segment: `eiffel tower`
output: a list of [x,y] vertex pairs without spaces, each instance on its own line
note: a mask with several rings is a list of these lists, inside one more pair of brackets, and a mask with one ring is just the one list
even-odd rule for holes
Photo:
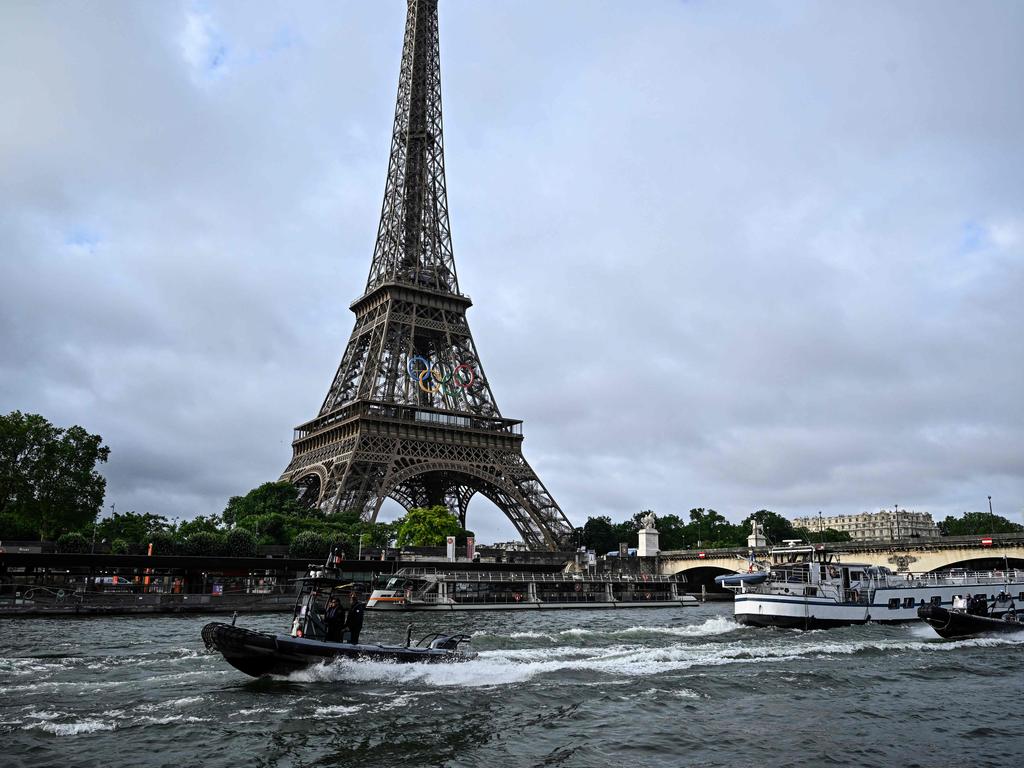
[[574,529],[522,454],[522,422],[502,417],[481,364],[465,315],[472,302],[459,288],[452,249],[444,168],[437,0],[409,0],[392,140],[382,211],[369,275],[363,295],[351,304],[356,323],[318,417],[295,428],[292,460],[280,478],[299,485],[302,501],[330,512],[358,511],[364,520],[374,521],[386,496],[407,508],[442,504],[457,515],[464,528],[469,500],[479,492],[504,512],[530,549],[567,548]]

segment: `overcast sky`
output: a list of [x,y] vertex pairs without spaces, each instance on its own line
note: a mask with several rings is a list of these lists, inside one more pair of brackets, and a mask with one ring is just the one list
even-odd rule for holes
[[[574,524],[600,513],[619,520],[649,507],[661,515],[712,506],[736,522],[762,506],[790,516],[860,512],[898,505],[942,517],[987,506],[1020,523],[1024,506],[1024,45],[1024,4],[1011,2],[749,3],[595,0],[441,0],[441,48],[449,198],[459,284],[475,301],[468,318],[502,414],[524,420],[524,453]],[[82,424],[110,445],[107,505],[177,517],[221,511],[227,498],[278,476],[289,460],[292,427],[316,415],[353,325],[349,306],[365,285],[383,192],[405,13],[405,2],[145,3],[3,2],[0,9],[0,411],[38,411],[59,425]],[[514,538],[512,525],[485,499],[470,506],[469,525],[484,542]]]

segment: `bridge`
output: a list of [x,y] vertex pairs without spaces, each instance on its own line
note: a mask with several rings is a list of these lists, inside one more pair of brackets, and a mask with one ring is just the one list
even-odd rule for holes
[[[839,554],[840,560],[888,567],[895,572],[925,573],[952,568],[963,568],[967,570],[999,570],[1024,567],[1024,533],[964,536],[922,540],[828,543],[823,546]],[[746,569],[750,552],[759,560],[768,554],[768,547],[742,548],[661,551],[657,558],[657,571],[666,575],[685,573],[689,585],[687,591],[722,591],[714,582],[715,576]]]

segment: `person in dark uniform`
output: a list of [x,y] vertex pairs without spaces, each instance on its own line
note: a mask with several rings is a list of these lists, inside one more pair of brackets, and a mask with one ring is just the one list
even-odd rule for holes
[[326,640],[329,642],[342,642],[343,631],[346,624],[346,613],[336,597],[331,597],[328,601],[324,614],[324,620],[326,627]]
[[359,644],[359,637],[363,622],[366,605],[361,599],[359,594],[354,591],[351,594],[350,607],[348,611],[346,626],[349,632],[349,642],[353,644]]

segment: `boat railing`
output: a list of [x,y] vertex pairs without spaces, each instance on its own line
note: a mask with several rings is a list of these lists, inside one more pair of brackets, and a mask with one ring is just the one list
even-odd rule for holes
[[582,604],[614,602],[677,602],[681,599],[668,592],[646,591],[639,591],[632,594],[617,594],[610,598],[605,592],[573,592],[539,594],[532,600],[526,592],[504,593],[486,595],[462,594],[449,595],[443,598],[435,593],[414,596],[415,602],[431,605],[446,604],[466,605],[497,604],[510,605],[528,603],[578,603]]
[[955,586],[994,585],[1009,583],[1024,583],[1024,571],[1015,569],[1003,571],[966,571],[953,574],[947,573],[915,573],[911,572],[885,575],[871,580],[879,586],[892,587],[931,586]]
[[426,568],[405,567],[397,571],[393,577],[426,578],[456,582],[575,583],[605,583],[642,585],[646,583],[657,583],[666,584],[679,581],[673,576],[643,574],[639,576],[624,574],[611,574],[599,576],[567,573],[497,572],[493,571],[449,571]]

